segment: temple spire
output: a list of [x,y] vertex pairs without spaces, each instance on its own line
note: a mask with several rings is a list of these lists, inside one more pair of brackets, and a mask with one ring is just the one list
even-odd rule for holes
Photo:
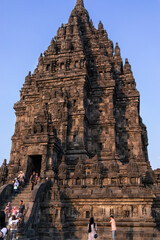
[[83,0],[77,0],[76,3],[77,8],[79,6],[84,7],[84,3]]

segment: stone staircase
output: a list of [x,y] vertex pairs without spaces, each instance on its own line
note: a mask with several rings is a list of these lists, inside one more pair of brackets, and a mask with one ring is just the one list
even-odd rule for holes
[[24,205],[25,203],[25,209],[27,213],[28,205],[29,203],[32,195],[31,186],[31,184],[26,184],[26,186],[18,191],[18,193],[14,196],[16,197],[12,196],[11,196],[7,199],[6,200],[2,206],[0,206],[0,210],[4,210],[8,202],[11,202],[12,209],[15,205],[17,207],[17,211],[19,209],[20,201],[21,200],[23,200]]
[[[2,196],[0,196],[3,201],[0,200],[0,210],[4,210],[8,202],[11,202],[12,209],[15,205],[16,206],[18,211],[20,204],[21,199],[25,205],[25,212],[24,221],[20,224],[18,229],[17,236],[19,240],[38,240],[40,239],[38,235],[39,214],[39,209],[40,205],[44,198],[44,195],[49,187],[48,182],[39,182],[35,187],[33,191],[31,189],[31,184],[26,184],[24,188],[20,189],[17,194],[13,197],[11,192],[12,187],[9,191],[6,191],[6,195],[5,195],[2,188],[0,192]],[[7,184],[4,189],[8,189],[11,184]]]
[[16,195],[14,199],[12,199],[11,204],[13,209],[14,206],[18,207],[16,208],[19,209],[20,201],[21,200],[23,200],[23,204],[25,204],[25,209],[27,213],[28,207],[28,205],[30,201],[32,193],[31,189],[31,185],[29,184],[27,184],[24,189],[22,189],[20,193]]

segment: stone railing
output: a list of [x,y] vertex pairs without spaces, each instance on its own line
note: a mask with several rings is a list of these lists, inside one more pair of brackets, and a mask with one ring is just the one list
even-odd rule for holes
[[14,184],[6,184],[1,187],[0,188],[0,200],[1,208],[6,200],[7,199],[12,195],[13,185]]
[[39,208],[40,204],[43,200],[45,192],[48,190],[49,186],[49,182],[44,182],[46,183],[40,183],[36,185],[32,194],[29,204],[28,204],[24,218],[24,222],[22,226],[19,226],[18,233],[19,238],[17,239],[24,239],[27,237],[34,237],[37,231],[38,227],[40,213]]

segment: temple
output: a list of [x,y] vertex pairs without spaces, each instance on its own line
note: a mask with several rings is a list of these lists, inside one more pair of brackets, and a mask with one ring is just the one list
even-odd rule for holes
[[[110,232],[109,216],[114,214],[117,224],[118,232],[117,239],[128,239],[143,240],[160,239],[160,197],[160,169],[153,171],[149,162],[147,149],[148,141],[146,128],[140,116],[140,95],[136,87],[136,83],[128,59],[123,63],[118,43],[114,46],[101,22],[96,30],[82,0],[77,0],[75,7],[72,11],[67,24],[61,26],[45,52],[40,54],[37,67],[33,73],[29,72],[20,93],[20,99],[14,106],[16,117],[15,131],[12,137],[12,145],[9,164],[7,165],[5,160],[0,170],[1,174],[0,181],[0,197],[4,202],[10,198],[4,191],[4,186],[9,188],[10,184],[20,170],[24,171],[28,180],[34,170],[38,173],[41,180],[34,193],[27,201],[29,208],[25,226],[19,230],[19,239],[46,239],[83,240],[87,239],[89,218],[93,216],[98,226],[98,234],[100,239],[111,239]],[[28,190],[27,186],[23,191],[24,197]],[[34,207],[30,209],[31,200]],[[16,198],[20,199],[21,195]]]

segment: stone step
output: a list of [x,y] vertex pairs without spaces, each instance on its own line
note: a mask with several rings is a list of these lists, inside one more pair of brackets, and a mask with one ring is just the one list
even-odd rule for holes
[[21,199],[17,199],[11,202],[12,203],[17,203],[18,202],[19,204],[20,200],[23,200],[23,203],[25,201],[26,202],[30,202],[30,198],[21,198],[23,199],[19,198]]
[[[18,202],[13,202],[12,205],[12,207],[17,206],[21,205],[20,204],[20,201],[16,201]],[[24,204],[27,204],[31,201],[23,201]]]
[[18,195],[17,197],[17,195],[14,197],[9,198],[13,201],[15,199],[20,199],[21,197],[24,198],[22,197],[26,198],[30,198],[31,194],[22,194]]
[[31,196],[31,194],[21,194],[17,196],[12,200],[17,199],[18,199],[22,197],[26,198],[30,198]]
[[23,187],[25,188],[19,189],[18,193],[14,196],[11,196],[7,199],[6,200],[2,206],[0,206],[0,210],[4,210],[8,202],[11,202],[11,206],[14,207],[15,205],[18,209],[19,208],[20,202],[20,200],[23,200],[26,207],[26,204],[27,206],[30,201],[32,193],[31,188],[31,184],[28,184]]
[[19,204],[20,200],[23,200],[23,202],[30,202],[30,199],[32,198],[28,197],[29,198],[25,197],[24,198],[20,198],[12,200],[11,204],[12,203],[17,203],[18,202]]
[[17,196],[13,199],[11,198],[12,201],[15,200],[22,198],[26,198],[30,199],[32,195],[30,194],[26,194],[28,195],[24,194],[22,195]]

